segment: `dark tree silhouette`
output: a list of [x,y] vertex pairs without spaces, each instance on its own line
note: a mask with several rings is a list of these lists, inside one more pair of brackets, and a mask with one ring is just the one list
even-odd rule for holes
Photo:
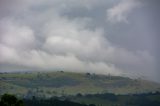
[[18,99],[13,95],[7,94],[3,94],[5,95],[2,95],[0,103],[0,106],[24,106],[23,101]]

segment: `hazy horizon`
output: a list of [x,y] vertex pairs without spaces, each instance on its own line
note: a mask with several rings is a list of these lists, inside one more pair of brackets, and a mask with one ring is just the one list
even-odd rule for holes
[[160,82],[160,65],[159,67],[160,59],[159,57],[160,51],[159,43],[160,39],[160,27],[159,0],[40,0],[36,1],[30,0],[16,0],[12,1],[8,0],[0,0],[0,72],[10,71],[12,72],[16,71],[37,70],[59,70],[77,72],[87,72],[101,74],[107,74],[133,77],[131,78],[143,77],[149,80]]

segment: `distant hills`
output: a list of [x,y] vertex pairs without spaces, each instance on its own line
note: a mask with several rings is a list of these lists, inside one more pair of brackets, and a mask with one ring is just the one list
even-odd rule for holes
[[59,71],[57,72],[35,72],[15,73],[0,73],[0,95],[7,93],[14,94],[21,97],[29,98],[33,96],[46,98],[54,96],[64,96],[82,94],[101,94],[105,93],[124,94],[133,94],[138,93],[151,92],[160,91],[160,84],[154,82],[138,79],[132,79],[124,77],[118,76],[103,75],[99,75],[87,73],[76,73]]

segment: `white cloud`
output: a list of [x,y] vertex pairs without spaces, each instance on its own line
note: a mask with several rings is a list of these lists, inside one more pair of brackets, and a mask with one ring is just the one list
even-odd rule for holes
[[5,20],[1,20],[0,23],[0,31],[1,33],[0,38],[0,42],[6,45],[7,46],[12,47],[18,49],[24,49],[34,46],[35,39],[34,34],[34,33],[29,27],[22,25],[20,25],[14,22],[9,19],[3,19]]
[[13,48],[8,47],[2,44],[0,44],[0,63],[7,63],[5,64],[16,62],[14,61],[18,61],[16,60],[20,58],[19,57],[15,49]]
[[[117,47],[110,42],[107,35],[104,30],[109,30],[98,26],[94,28],[89,27],[92,22],[93,22],[92,18],[86,16],[84,17],[75,17],[72,19],[70,19],[66,16],[64,16],[60,13],[68,10],[66,9],[72,9],[80,7],[82,8],[84,7],[89,9],[94,7],[100,1],[96,0],[93,1],[91,0],[76,1],[72,0],[67,1],[63,0],[42,0],[38,2],[33,1],[25,2],[20,2],[16,0],[19,4],[23,3],[22,10],[17,10],[21,8],[16,7],[16,4],[12,4],[11,8],[8,10],[12,11],[13,6],[14,8],[12,14],[0,18],[0,64],[6,64],[6,66],[10,64],[17,66],[24,66],[30,69],[38,69],[42,70],[55,69],[60,69],[70,71],[85,72],[87,71],[97,73],[101,73],[105,74],[110,73],[114,75],[119,75],[124,73],[128,74],[137,73],[142,73],[147,76],[151,73],[144,71],[147,69],[153,69],[153,65],[154,59],[148,51],[130,51],[122,47]],[[107,16],[109,21],[114,22],[127,22],[127,17],[130,12],[139,5],[139,2],[134,0],[123,0],[119,4],[108,10],[107,11]],[[12,66],[8,69],[17,68]],[[127,66],[130,69],[126,69]]]
[[[52,19],[45,22],[44,26],[42,28],[43,38],[44,42],[42,42],[42,47],[35,48],[37,47],[33,46],[37,44],[36,40],[39,40],[39,36],[34,34],[31,28],[24,25],[18,24],[18,22],[11,20],[1,21],[1,35],[0,44],[1,42],[0,51],[0,56],[1,58],[0,63],[7,64],[7,63],[16,65],[24,66],[29,68],[38,69],[59,69],[80,72],[90,72],[107,74],[109,73],[113,75],[119,75],[123,73],[127,74],[132,72],[122,70],[122,69],[117,67],[119,64],[124,66],[128,65],[131,68],[138,67],[147,65],[147,67],[150,67],[148,63],[152,62],[152,56],[151,56],[145,52],[141,52],[137,53],[131,52],[123,48],[119,48],[114,46],[109,42],[107,38],[104,37],[104,32],[102,28],[92,29],[92,30],[86,27],[89,22],[85,19],[76,19],[71,21],[64,17],[62,17],[55,15],[57,16],[52,16]],[[138,72],[141,73],[143,72]]]
[[[60,19],[60,18],[57,20],[55,19],[51,21],[52,22],[46,24],[44,34],[47,36],[44,45],[43,44],[44,49],[50,52],[57,53],[55,52],[62,53],[71,53],[71,54],[73,53],[77,55],[83,55],[80,57],[83,57],[85,55],[89,55],[94,52],[95,52],[101,48],[102,47],[105,40],[105,39],[103,36],[103,31],[102,29],[98,29],[92,30],[86,28],[84,25],[88,23],[82,19],[77,21],[77,20],[70,21],[65,19],[58,20]],[[106,40],[105,45],[107,42]],[[101,42],[102,41],[104,42]]]
[[[114,75],[116,75],[120,74],[120,71],[116,68],[115,68],[113,64],[109,64],[109,65],[104,62],[99,62],[85,61],[81,59],[82,57],[86,56],[88,57],[98,50],[101,50],[101,46],[102,47],[105,40],[103,40],[103,30],[101,29],[90,30],[85,27],[87,21],[84,19],[71,21],[61,17],[57,18],[58,17],[53,17],[53,20],[52,20],[43,27],[43,32],[45,41],[42,48],[37,48],[37,50],[34,46],[37,42],[34,40],[38,40],[38,36],[34,35],[33,30],[28,27],[24,25],[18,24],[19,23],[10,19],[9,19],[1,21],[0,27],[1,29],[0,44],[1,42],[0,49],[0,58],[1,56],[0,63],[3,64],[10,64],[24,66],[29,68],[44,69],[60,69],[72,71],[83,72],[89,71],[90,72],[99,73],[103,73],[105,74],[110,73]],[[63,53],[63,55],[60,54]]]
[[127,24],[128,20],[127,18],[130,13],[135,9],[141,5],[139,4],[141,4],[139,0],[120,0],[122,1],[118,3],[118,4],[107,10],[107,20],[113,23],[122,22],[126,22]]
[[[25,65],[28,63],[29,63],[28,66],[33,67],[35,67],[42,70],[43,69],[53,69],[66,70],[76,72],[83,72],[100,73],[107,74],[109,73],[113,75],[119,75],[121,72],[112,65],[107,65],[106,63],[100,62],[102,63],[96,62],[94,63],[90,62],[86,62],[79,60],[76,56],[72,55],[63,55],[65,56],[60,55],[48,54],[42,51],[38,51],[34,50],[28,54],[29,56],[29,58],[27,58],[26,57],[25,62],[28,62]],[[22,63],[24,63],[23,61]]]

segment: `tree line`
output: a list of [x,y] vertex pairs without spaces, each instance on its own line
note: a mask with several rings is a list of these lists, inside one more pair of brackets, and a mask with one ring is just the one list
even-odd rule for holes
[[5,94],[1,96],[0,101],[0,106],[96,106],[93,104],[88,105],[84,104],[76,103],[71,101],[65,100],[61,100],[53,98],[47,99],[36,99],[36,97],[34,97],[31,99],[20,99],[16,98],[16,96],[9,94]]

